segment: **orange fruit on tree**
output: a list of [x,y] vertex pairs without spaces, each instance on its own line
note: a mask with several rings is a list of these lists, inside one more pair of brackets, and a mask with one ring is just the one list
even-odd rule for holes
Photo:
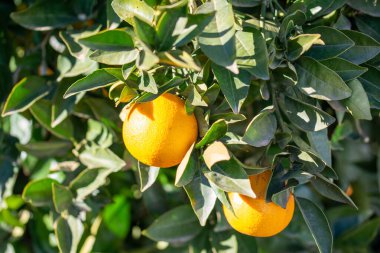
[[133,105],[128,109],[123,126],[123,139],[127,149],[137,160],[147,165],[164,168],[174,166],[179,164],[192,144],[196,141],[198,132],[197,122],[194,114],[187,114],[184,101],[177,96],[169,93],[165,93],[152,101],[141,103],[137,103]]
[[277,234],[286,228],[290,222],[294,214],[295,202],[293,194],[290,195],[285,209],[272,202],[267,202],[265,198],[267,188],[271,175],[272,171],[266,171],[257,175],[253,175],[249,177],[252,189],[256,195],[256,199],[236,193],[228,193],[228,194],[234,213],[230,211],[227,207],[223,206],[224,213],[229,224],[237,231],[244,234],[257,237],[268,237]]

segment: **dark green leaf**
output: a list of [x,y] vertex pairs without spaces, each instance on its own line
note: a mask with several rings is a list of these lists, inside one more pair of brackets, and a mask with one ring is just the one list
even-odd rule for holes
[[356,44],[340,56],[340,57],[350,61],[355,64],[361,64],[375,57],[380,51],[380,43],[375,40],[369,36],[363,33],[356,31],[346,30],[341,31],[352,40],[356,43]]
[[340,100],[348,97],[351,95],[351,91],[339,75],[322,64],[315,60],[309,57],[301,57],[295,62],[295,66],[298,76],[297,87],[301,89],[305,94],[311,97],[324,100]]
[[380,89],[378,84],[378,80],[380,80],[380,70],[371,66],[366,66],[369,70],[366,72],[358,78],[366,92],[367,92],[368,98],[370,102],[371,107],[376,108],[376,105],[379,104],[380,98]]
[[335,119],[327,113],[316,107],[298,100],[294,98],[286,97],[284,99],[284,104],[282,107],[282,109],[288,117],[293,124],[306,131],[318,131],[326,128],[333,123]]
[[378,232],[378,230],[380,226],[380,218],[376,218],[368,221],[362,224],[361,224],[357,227],[348,231],[337,238],[337,245],[339,245],[343,247],[344,248],[357,248],[361,247],[364,248],[368,247],[376,236]]
[[321,35],[321,40],[325,43],[322,45],[315,45],[305,54],[319,60],[332,58],[337,56],[343,53],[354,45],[354,41],[353,41],[343,33],[336,29],[329,27],[323,26],[319,26],[321,27],[316,27],[311,29],[307,31],[308,33],[319,34]]
[[219,120],[215,122],[214,122],[201,140],[197,143],[195,147],[198,148],[200,148],[213,142],[223,137],[226,133],[228,128],[226,122],[223,120]]
[[61,253],[73,253],[77,252],[79,243],[81,239],[84,230],[83,225],[79,219],[72,216],[66,218],[60,217],[56,220],[55,229],[55,233],[58,244],[58,247]]
[[366,93],[361,83],[356,79],[353,80],[347,83],[349,87],[350,87],[352,91],[352,96],[344,100],[342,100],[343,105],[345,105],[347,109],[353,116],[356,119],[371,120],[372,118],[371,114],[369,101]]
[[105,30],[93,35],[79,39],[79,43],[80,43],[92,49],[97,49],[107,51],[115,51],[130,50],[134,48],[134,43],[132,37],[128,31],[123,29],[116,29],[112,30]]
[[312,179],[311,182],[316,191],[318,192],[325,197],[326,197],[339,202],[348,204],[353,207],[357,209],[357,208],[354,202],[347,195],[347,194],[336,185],[321,175],[318,175],[318,176]]
[[348,0],[348,5],[349,5],[353,8],[358,10],[369,15],[377,17],[380,17],[380,6],[377,1],[359,0]]
[[78,20],[73,11],[67,3],[60,1],[39,1],[32,5],[28,8],[21,11],[11,13],[11,18],[17,23],[26,28],[41,31],[51,30],[55,28],[63,27],[67,25],[75,22]]
[[177,77],[174,77],[174,78],[163,84],[162,86],[158,87],[158,91],[157,94],[147,93],[142,94],[136,101],[137,102],[146,102],[154,100],[156,98],[162,94],[177,86],[181,84],[185,81],[185,79]]
[[81,92],[86,91],[92,90],[112,85],[112,83],[113,83],[119,80],[118,78],[108,72],[107,69],[100,69],[83,78],[78,80],[69,87],[64,96],[66,98],[67,98]]
[[197,158],[194,151],[194,143],[189,149],[179,165],[178,166],[176,173],[175,184],[177,187],[181,187],[186,185],[191,182],[197,169],[198,169],[198,163]]
[[321,63],[337,73],[344,81],[348,81],[354,79],[358,77],[367,71],[367,68],[360,66],[354,64],[344,59],[338,58],[331,58],[333,59],[329,59],[321,61]]
[[52,206],[53,204],[53,199],[52,190],[53,184],[57,182],[56,181],[52,179],[48,178],[38,180],[29,182],[24,188],[22,196],[25,201],[28,202],[37,207],[42,206]]
[[322,210],[311,201],[307,199],[297,197],[296,199],[298,206],[307,225],[315,241],[320,253],[331,253],[333,245],[333,238],[330,226],[328,221],[325,215]]
[[205,54],[215,63],[230,70],[235,74],[239,73],[235,59],[236,54],[235,41],[235,37],[234,16],[232,6],[225,0],[213,0],[202,5],[197,9],[197,14],[210,13],[212,10],[217,12],[209,24],[204,28],[202,32],[198,37],[200,47]]
[[70,119],[68,117],[57,126],[56,127],[52,127],[51,115],[52,115],[52,105],[50,101],[43,99],[35,103],[30,109],[31,112],[35,119],[45,128],[58,137],[64,139],[72,140],[74,135],[74,127]]
[[148,72],[144,71],[143,71],[141,76],[140,79],[139,86],[138,86],[140,90],[155,94],[159,93],[158,92],[158,88],[154,78],[152,74]]
[[154,28],[152,26],[136,17],[134,17],[134,30],[139,39],[143,42],[151,47],[154,47],[156,39],[156,32]]
[[253,75],[261,79],[268,80],[269,78],[269,74],[268,65],[269,67],[268,58],[268,54],[265,40],[262,35],[260,31],[252,27],[248,27],[247,32],[241,31],[237,31],[235,36],[236,38],[236,61],[239,67],[246,70]]
[[191,69],[197,71],[201,71],[201,69],[198,65],[194,60],[192,56],[185,51],[179,50],[171,50],[173,51],[162,52],[158,54],[159,59],[160,57],[160,62],[166,64],[177,67]]
[[138,170],[140,182],[140,190],[143,192],[153,185],[153,184],[156,180],[159,174],[160,168],[156,167],[150,166],[145,165],[139,162],[138,163]]
[[54,183],[52,189],[52,194],[54,206],[56,211],[60,213],[66,210],[68,210],[72,203],[73,199],[73,195],[71,191],[67,187],[57,184]]
[[159,241],[166,241],[172,243],[184,243],[192,239],[201,232],[202,228],[199,224],[198,220],[194,214],[193,209],[188,205],[177,207],[167,212],[154,221],[154,223],[145,230],[143,232],[144,235],[154,240]]
[[375,39],[375,40],[380,41],[380,18],[377,18],[364,15],[359,15],[355,16],[355,22],[358,27],[360,31],[370,36]]
[[306,52],[315,44],[322,44],[320,39],[320,35],[318,34],[300,34],[300,35],[290,38],[288,42],[287,49],[287,57],[290,61],[294,61]]
[[90,56],[91,59],[100,63],[106,64],[109,65],[123,65],[132,62],[137,58],[139,50],[135,49],[131,49],[133,50],[119,51],[106,51],[98,50],[92,53]]
[[191,182],[184,187],[185,190],[189,198],[194,211],[198,218],[201,225],[205,226],[206,222],[214,207],[217,198],[206,177],[199,171]]
[[33,142],[26,144],[17,144],[17,148],[21,151],[24,151],[29,154],[36,157],[41,158],[48,158],[58,156],[66,156],[69,152],[72,147],[72,143],[71,142],[63,141],[43,141],[39,142]]
[[246,129],[242,140],[251,145],[255,147],[260,147],[268,145],[273,138],[275,133],[277,129],[277,121],[275,116],[273,113],[273,107],[271,108],[267,108],[263,110],[257,115],[255,116],[249,124]]
[[177,37],[180,34],[174,34],[175,30],[177,24],[181,18],[184,18],[186,9],[186,6],[183,7],[181,6],[182,7],[170,9],[163,13],[159,20],[158,20],[156,28],[157,33],[158,47],[158,51],[166,51],[172,48],[175,41],[176,41]]
[[21,112],[27,109],[31,106],[37,101],[48,94],[51,88],[46,82],[43,78],[35,76],[30,76],[25,78],[24,78],[14,86],[8,97],[3,109],[2,114],[3,117],[17,112]]
[[212,64],[212,68],[221,89],[228,103],[232,109],[235,114],[239,113],[241,107],[245,100],[248,95],[249,87],[251,78],[249,73],[245,71],[242,71],[237,75],[215,64]]

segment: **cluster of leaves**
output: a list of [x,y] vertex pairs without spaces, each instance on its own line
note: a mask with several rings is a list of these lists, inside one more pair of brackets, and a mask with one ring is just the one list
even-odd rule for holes
[[[151,253],[164,248],[166,252],[225,252],[256,252],[259,248],[267,252],[319,251],[330,252],[334,249],[344,252],[355,252],[377,246],[375,238],[380,222],[378,155],[378,115],[380,107],[380,6],[375,1],[357,0],[280,1],[274,0],[216,0],[206,1],[184,0],[83,0],[47,1],[22,0],[0,2],[0,69],[2,112],[0,135],[0,252],[56,252],[57,246],[61,252],[116,252],[136,249]],[[184,98],[187,112],[196,114],[199,127],[199,141],[192,146],[178,168],[163,169],[142,165],[127,153],[121,140],[121,123],[129,104],[151,101],[164,92],[173,92]],[[221,203],[231,209],[226,193],[235,192],[254,197],[247,177],[273,168],[273,174],[267,190],[266,199],[284,207],[291,191],[295,194],[298,208],[292,223],[285,231],[275,238],[255,239],[234,232],[227,224],[221,211]],[[347,188],[354,189],[353,202],[346,192]],[[341,206],[327,199],[348,204]]]

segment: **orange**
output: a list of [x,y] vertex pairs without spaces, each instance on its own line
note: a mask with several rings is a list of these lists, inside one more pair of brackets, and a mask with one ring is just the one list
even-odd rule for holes
[[277,234],[286,228],[290,222],[293,216],[295,205],[294,197],[291,193],[285,209],[272,202],[266,202],[265,197],[268,184],[271,177],[271,171],[266,171],[260,174],[249,177],[252,189],[256,193],[256,198],[249,197],[236,193],[228,193],[231,204],[235,214],[230,211],[227,207],[223,207],[225,216],[230,225],[236,230],[244,234],[257,237],[268,237]]
[[123,137],[127,150],[138,160],[147,165],[164,168],[174,166],[179,164],[192,144],[196,141],[198,132],[197,122],[194,115],[186,113],[184,101],[172,94],[166,93],[151,101],[143,103],[137,103],[128,109],[123,126]]

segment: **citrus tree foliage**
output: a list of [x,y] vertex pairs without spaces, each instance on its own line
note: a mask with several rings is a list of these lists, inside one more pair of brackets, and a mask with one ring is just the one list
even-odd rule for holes
[[[155,252],[159,249],[169,252],[273,252],[358,252],[375,252],[379,245],[379,237],[375,240],[380,221],[378,156],[380,93],[380,7],[379,1],[356,0],[262,0],[179,0],[65,0],[59,1],[9,0],[0,2],[0,97],[2,102],[0,172],[0,252],[132,252]],[[126,108],[131,104],[149,101],[166,92],[175,93],[184,99],[187,111],[196,115],[199,127],[199,138],[177,168],[161,169],[140,164],[126,151],[121,138],[121,127]],[[226,192],[237,192],[249,196],[255,196],[249,186],[248,175],[260,173],[267,169],[274,170],[266,195],[267,200],[285,207],[289,189],[295,193],[297,210],[289,227],[277,236],[264,239],[248,237],[233,231],[227,224],[220,205],[230,206]]]

